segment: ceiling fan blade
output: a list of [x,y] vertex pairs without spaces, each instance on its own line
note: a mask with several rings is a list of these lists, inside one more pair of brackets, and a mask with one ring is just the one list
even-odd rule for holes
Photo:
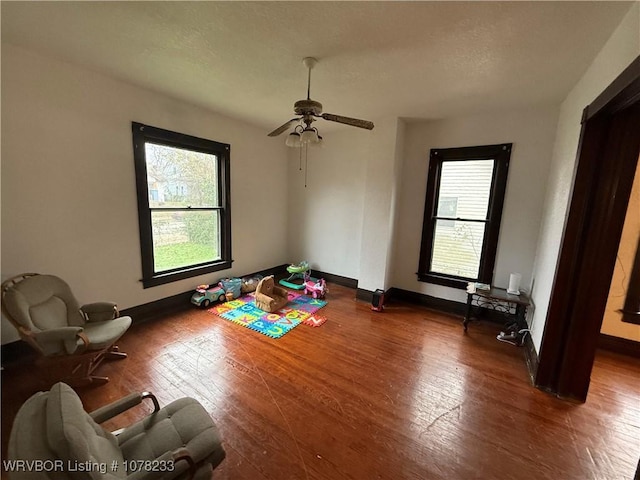
[[281,134],[287,130],[292,124],[297,122],[300,121],[300,118],[293,118],[282,125],[267,135],[272,137],[277,136]]
[[374,128],[373,122],[364,120],[347,117],[328,113],[323,113],[320,117],[326,120],[349,125],[370,130]]

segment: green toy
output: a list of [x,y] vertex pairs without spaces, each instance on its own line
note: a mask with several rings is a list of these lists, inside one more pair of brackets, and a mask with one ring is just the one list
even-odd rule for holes
[[287,267],[287,271],[290,275],[287,279],[283,279],[279,281],[280,284],[286,287],[297,290],[302,290],[305,286],[305,282],[312,280],[315,282],[318,281],[310,276],[310,268],[307,261],[302,261],[298,264],[292,264]]

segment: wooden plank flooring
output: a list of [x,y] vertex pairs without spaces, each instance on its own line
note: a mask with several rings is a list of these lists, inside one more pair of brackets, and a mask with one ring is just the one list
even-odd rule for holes
[[[182,396],[196,397],[212,415],[223,435],[227,458],[214,474],[214,479],[242,480],[435,479],[633,479],[640,451],[640,361],[604,352],[597,355],[588,402],[582,406],[554,398],[530,386],[522,349],[496,341],[499,325],[474,323],[464,335],[459,318],[404,304],[391,304],[381,313],[372,312],[367,304],[355,300],[351,289],[330,284],[329,303],[321,312],[330,319],[319,328],[300,325],[277,341],[197,309],[132,327],[118,345],[130,355],[125,361],[105,363],[98,373],[112,377],[106,386],[78,390],[88,411],[133,391],[152,390],[163,405]],[[39,388],[28,368],[9,365],[2,373],[2,452],[5,459],[9,429],[20,404]],[[149,410],[145,404],[104,425],[112,430],[138,419]]]

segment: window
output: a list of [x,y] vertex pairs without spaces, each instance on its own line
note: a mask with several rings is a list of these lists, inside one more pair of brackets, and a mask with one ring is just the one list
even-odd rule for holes
[[133,122],[132,127],[137,190],[140,237],[144,289],[150,287],[231,267],[230,168],[230,145],[190,136]]
[[426,195],[421,250],[417,277],[421,281],[465,289],[467,281],[477,281],[490,284],[492,280],[509,163],[512,144],[495,145],[431,150]]

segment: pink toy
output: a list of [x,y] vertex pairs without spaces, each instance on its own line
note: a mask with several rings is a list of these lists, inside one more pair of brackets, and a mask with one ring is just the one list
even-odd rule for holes
[[304,294],[311,294],[315,298],[320,298],[320,299],[324,298],[327,291],[326,282],[323,278],[315,282],[311,280],[305,281],[304,286]]

